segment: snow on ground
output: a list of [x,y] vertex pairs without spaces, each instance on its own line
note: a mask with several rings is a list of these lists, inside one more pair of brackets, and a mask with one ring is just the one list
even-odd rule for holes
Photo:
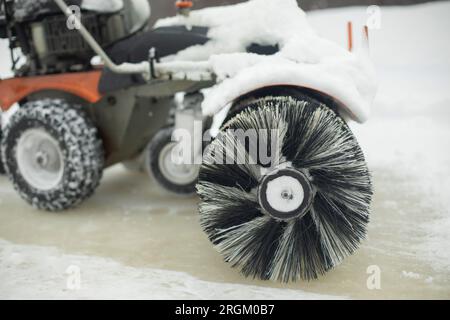
[[341,297],[307,293],[299,290],[273,289],[254,286],[249,286],[209,282],[200,280],[185,273],[154,269],[128,267],[109,259],[77,255],[65,255],[55,248],[16,245],[0,240],[0,279],[2,279],[0,298],[7,299],[20,297],[26,299],[88,299],[98,297],[104,299],[247,299],[262,299],[266,300],[287,299],[336,299]]
[[[0,177],[0,238],[4,239],[0,244],[0,298],[36,297],[45,298],[263,298],[420,298],[450,299],[450,231],[450,147],[450,44],[448,40],[450,2],[443,2],[409,7],[382,8],[381,29],[371,31],[371,51],[380,79],[380,88],[370,121],[363,125],[351,124],[364,149],[374,178],[375,194],[368,238],[358,252],[333,271],[316,281],[285,285],[245,279],[223,262],[200,230],[196,213],[197,199],[175,198],[161,191],[143,175],[127,172],[118,166],[107,171],[102,185],[95,196],[78,209],[59,215],[34,211],[21,201],[5,178]],[[319,33],[346,46],[346,20],[363,21],[367,18],[366,9],[356,7],[315,12],[309,15],[308,20]],[[81,272],[81,290],[67,290],[67,268],[72,265],[79,267]],[[368,268],[375,265],[381,269],[381,289],[369,290],[366,285]],[[0,41],[0,58],[6,54]],[[6,69],[0,64],[2,73]]]

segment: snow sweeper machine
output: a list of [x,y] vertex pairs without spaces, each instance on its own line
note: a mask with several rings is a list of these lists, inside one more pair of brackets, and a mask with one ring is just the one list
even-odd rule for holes
[[129,164],[139,160],[161,186],[175,194],[198,194],[200,223],[211,241],[227,262],[240,269],[245,276],[285,282],[314,279],[331,269],[356,250],[366,233],[372,194],[371,178],[361,149],[348,125],[348,121],[365,122],[376,88],[373,68],[368,58],[366,40],[358,52],[352,52],[318,36],[308,24],[305,15],[295,0],[251,0],[238,5],[192,10],[192,1],[177,1],[178,15],[159,20],[154,27],[149,28],[150,6],[147,0],[0,0],[0,38],[8,39],[14,77],[0,80],[0,104],[4,113],[10,113],[1,130],[1,167],[22,198],[36,208],[51,211],[62,211],[78,205],[92,195],[99,184],[104,169],[119,163]]

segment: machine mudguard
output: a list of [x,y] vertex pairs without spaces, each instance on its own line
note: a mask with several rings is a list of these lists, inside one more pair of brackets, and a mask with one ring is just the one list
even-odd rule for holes
[[30,95],[42,91],[52,90],[65,92],[77,96],[90,103],[96,103],[103,97],[98,90],[98,85],[102,71],[91,71],[89,72],[68,73],[64,74],[27,77],[18,77],[4,80],[0,80],[0,105],[3,111],[7,110],[14,104],[21,101]]

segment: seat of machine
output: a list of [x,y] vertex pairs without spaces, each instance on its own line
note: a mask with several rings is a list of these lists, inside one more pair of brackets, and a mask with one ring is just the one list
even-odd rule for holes
[[114,45],[107,52],[115,63],[137,63],[148,60],[149,51],[152,47],[156,48],[159,56],[162,57],[169,56],[194,45],[202,45],[209,41],[207,35],[208,29],[204,27],[194,27],[190,30],[183,26],[176,26],[174,27],[166,27],[154,29],[149,31],[137,34]]
[[[140,33],[119,42],[108,49],[107,53],[116,64],[127,63],[137,63],[149,60],[149,52],[151,48],[155,48],[160,58],[172,55],[192,46],[197,45],[202,45],[210,40],[207,36],[208,28],[202,27],[193,27],[188,29],[184,26],[174,26],[172,27],[163,27]],[[127,75],[115,74],[105,68],[99,86],[99,92],[105,93],[129,87],[138,83],[145,83],[140,75]]]

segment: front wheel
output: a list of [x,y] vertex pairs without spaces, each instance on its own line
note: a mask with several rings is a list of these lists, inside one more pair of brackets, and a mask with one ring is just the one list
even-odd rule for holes
[[174,158],[174,149],[177,145],[177,143],[172,141],[173,127],[168,127],[160,130],[152,140],[147,149],[145,156],[145,164],[148,172],[158,183],[161,187],[170,192],[181,195],[190,195],[195,193],[196,189],[195,189],[198,179],[199,165],[191,164],[177,164]]
[[9,178],[22,198],[36,208],[43,210],[56,211],[72,208],[93,194],[101,179],[104,163],[103,148],[95,127],[81,110],[60,100],[45,100],[26,103],[12,117],[5,129],[1,151]]

